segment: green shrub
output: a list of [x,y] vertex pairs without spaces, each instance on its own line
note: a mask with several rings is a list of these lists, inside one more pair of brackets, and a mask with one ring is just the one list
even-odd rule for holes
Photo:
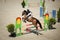
[[15,28],[14,24],[10,24],[6,26],[8,27],[7,28],[8,32],[13,33],[14,31],[14,26]]
[[48,28],[51,29],[57,29],[52,26],[55,24],[56,24],[56,20],[54,18],[50,18],[49,21],[49,23]]
[[56,20],[54,18],[50,18],[49,20],[49,24],[53,24],[52,25],[56,24]]
[[57,18],[60,18],[60,7],[58,12],[57,10]]
[[21,4],[24,9],[26,5],[24,0],[23,1]]

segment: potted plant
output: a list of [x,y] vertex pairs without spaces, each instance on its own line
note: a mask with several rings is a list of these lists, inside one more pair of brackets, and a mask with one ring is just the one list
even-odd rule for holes
[[56,20],[54,18],[50,18],[49,21],[48,25],[49,24],[48,28],[51,29],[56,29],[52,26],[56,24]]
[[60,7],[59,10],[57,13],[58,22],[60,22]]
[[9,33],[10,31],[10,35],[8,36],[12,37],[15,37],[16,35],[16,33],[14,31],[14,26],[15,28],[14,24],[9,24],[8,26],[7,24],[7,29]]

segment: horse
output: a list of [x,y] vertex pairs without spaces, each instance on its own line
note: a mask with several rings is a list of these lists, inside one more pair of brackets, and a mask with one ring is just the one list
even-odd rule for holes
[[39,26],[42,30],[42,26],[39,20],[32,16],[32,13],[28,8],[27,11],[25,9],[22,13],[22,18],[23,22],[27,23],[26,22],[26,21],[31,22],[32,22],[32,26],[33,24],[36,28],[37,31]]

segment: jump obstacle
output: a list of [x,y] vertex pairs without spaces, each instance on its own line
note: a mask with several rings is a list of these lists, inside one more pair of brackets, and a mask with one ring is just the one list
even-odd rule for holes
[[[42,7],[43,10],[40,10],[41,13],[40,14],[43,13],[42,16],[44,15],[43,19],[44,17],[44,30],[47,30],[48,28],[49,16],[49,14],[47,12],[44,16],[45,8],[44,9],[45,5],[44,7],[45,1],[41,0],[40,1],[40,9]],[[15,26],[16,35],[20,34],[19,35],[21,36],[22,34],[21,35],[22,31],[21,33],[22,29],[21,31],[22,25],[22,19],[19,17],[17,17],[16,20],[16,28]],[[26,6],[28,6],[28,2],[29,1],[25,0]],[[28,32],[31,32],[31,29],[29,28],[26,29],[30,31]],[[18,32],[17,34],[17,29],[19,29],[19,33]],[[43,12],[41,12],[41,11],[42,11]],[[35,32],[36,32],[36,31],[35,30]]]
[[[20,36],[25,34],[27,33],[22,33],[22,19],[19,17],[17,17],[16,20],[16,24],[15,28],[16,36]],[[32,28],[36,28],[34,27],[27,27],[25,31],[28,33],[32,33],[30,32],[37,34],[37,35],[40,34],[38,31],[30,29]],[[19,31],[17,30],[18,28],[19,30]],[[28,26],[30,26],[29,24]],[[16,32],[18,31],[18,33]]]

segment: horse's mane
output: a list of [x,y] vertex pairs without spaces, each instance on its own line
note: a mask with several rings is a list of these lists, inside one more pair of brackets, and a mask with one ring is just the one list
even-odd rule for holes
[[26,16],[28,14],[26,10],[25,9],[22,13],[22,17],[25,13]]
[[27,15],[31,12],[28,8],[27,11],[25,9],[22,13],[22,17],[24,14]]

